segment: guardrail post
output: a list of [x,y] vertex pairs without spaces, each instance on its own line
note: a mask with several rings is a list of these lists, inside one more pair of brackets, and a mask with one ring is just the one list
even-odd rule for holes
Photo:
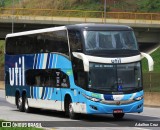
[[101,14],[102,18],[101,16],[102,19],[102,23],[104,23],[103,20],[103,12],[101,13],[102,15]]
[[86,22],[86,11],[84,12],[85,14],[85,24]]
[[150,91],[151,93],[152,81],[152,76],[150,71],[149,73],[149,77],[150,79],[149,80],[150,84],[149,82],[150,87]]
[[135,24],[136,22],[136,12],[135,14]]
[[152,23],[152,13],[151,15],[151,25]]
[[120,13],[118,11],[118,22],[119,24],[120,17]]

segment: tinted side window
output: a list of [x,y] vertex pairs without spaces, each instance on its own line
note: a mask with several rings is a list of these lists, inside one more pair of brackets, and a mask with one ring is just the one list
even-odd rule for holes
[[50,52],[56,52],[61,53],[67,55],[69,55],[69,49],[68,45],[67,32],[64,30],[60,31],[58,31],[45,33],[37,35],[37,49],[36,47],[37,52],[47,53]]
[[81,35],[79,31],[71,30],[68,31],[69,37],[69,41],[71,48],[72,51],[75,52],[77,51],[80,52],[82,51],[82,44],[81,39],[82,41]]
[[87,84],[88,80],[86,79],[88,79],[87,74],[88,73],[84,71],[83,62],[82,60],[77,58],[73,58],[73,65],[72,63],[73,69],[74,81],[76,85],[85,89],[87,88]]
[[49,69],[45,70],[41,69],[34,69],[30,70],[27,70],[26,73],[26,84],[30,86],[35,86],[50,87],[63,87],[67,88],[70,87],[69,80],[69,79],[68,75],[61,71],[57,69]]
[[16,37],[8,38],[6,42],[6,53],[11,55],[20,54],[24,54],[35,53],[36,40],[35,39],[36,35],[30,35],[28,36],[20,36]]
[[7,38],[6,45],[6,53],[11,55],[22,54],[28,54],[39,53],[43,53],[56,52],[61,53],[65,55],[69,55],[69,50],[68,43],[67,34],[66,30],[60,30],[62,31],[57,31],[42,33],[30,35],[22,36]]

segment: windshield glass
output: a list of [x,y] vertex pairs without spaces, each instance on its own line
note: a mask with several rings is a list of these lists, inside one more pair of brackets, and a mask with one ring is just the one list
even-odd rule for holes
[[94,63],[90,63],[89,81],[89,88],[95,89],[102,90],[110,92],[123,92],[138,89],[136,88],[141,88],[142,86],[141,71],[140,62],[136,62],[138,63],[122,64],[108,64]]
[[86,51],[99,50],[118,50],[123,49],[136,50],[138,49],[137,44],[133,31],[84,31],[85,45],[85,47]]

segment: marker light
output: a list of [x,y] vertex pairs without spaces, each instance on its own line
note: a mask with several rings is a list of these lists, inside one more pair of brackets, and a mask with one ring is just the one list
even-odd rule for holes
[[140,96],[134,99],[134,100],[138,101],[143,99],[143,96]]

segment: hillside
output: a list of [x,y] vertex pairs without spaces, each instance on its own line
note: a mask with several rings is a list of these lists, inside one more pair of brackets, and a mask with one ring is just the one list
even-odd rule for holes
[[[104,11],[104,1],[102,0],[14,0],[15,3],[15,7],[26,8],[41,8],[50,9],[67,10],[89,10],[100,11]],[[160,10],[160,0],[107,0],[107,11],[114,11],[122,12],[120,11],[126,12],[124,11],[139,12],[159,12]],[[12,2],[13,0],[0,0],[0,6],[3,7],[12,7]]]

